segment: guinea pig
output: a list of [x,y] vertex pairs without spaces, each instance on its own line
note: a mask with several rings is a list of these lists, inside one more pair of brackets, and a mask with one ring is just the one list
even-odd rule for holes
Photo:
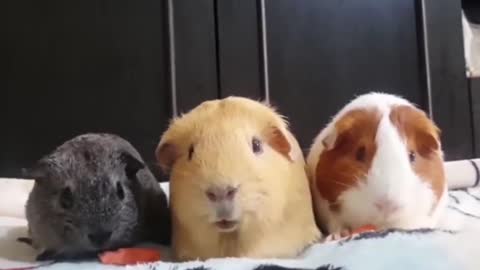
[[205,101],[187,113],[172,121],[168,129],[162,136],[156,150],[157,159],[160,165],[170,176],[170,203],[172,218],[172,250],[176,261],[228,257],[244,257],[259,258],[295,256],[309,245],[320,238],[320,232],[315,224],[310,191],[305,169],[305,161],[298,143],[288,129],[285,120],[270,106],[247,98],[231,96],[223,99]]
[[331,235],[337,235],[354,230],[366,225],[374,225],[378,230],[396,228],[402,229],[429,228],[435,227],[441,213],[446,206],[447,186],[444,175],[443,156],[440,139],[440,130],[424,112],[405,99],[391,94],[373,92],[358,96],[335,115],[330,123],[315,138],[307,158],[307,165],[311,186],[317,222]]
[[117,135],[88,133],[78,136],[66,142],[36,162],[32,168],[25,170],[25,177],[36,180],[26,203],[26,216],[28,223],[29,238],[19,239],[24,242],[28,242],[41,251],[36,260],[72,260],[87,258],[95,255],[99,252],[134,245],[144,240],[164,244],[170,244],[170,219],[167,198],[154,177],[135,148],[128,142]]

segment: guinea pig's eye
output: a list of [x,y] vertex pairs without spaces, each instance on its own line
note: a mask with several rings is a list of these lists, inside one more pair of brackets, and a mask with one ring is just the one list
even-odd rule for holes
[[262,145],[261,141],[257,138],[253,138],[252,141],[252,151],[256,154],[258,154],[262,152],[263,151],[262,146]]
[[189,148],[188,159],[191,160],[194,153],[194,146],[192,145],[191,144]]
[[125,196],[124,190],[123,187],[120,182],[117,182],[116,188],[117,190],[117,195],[120,200],[123,200]]
[[415,152],[411,151],[409,153],[409,158],[410,162],[414,162],[416,158],[416,156]]
[[362,162],[365,160],[366,154],[366,150],[364,146],[362,146],[358,148],[355,155],[356,160]]
[[71,209],[73,206],[73,193],[72,193],[70,188],[68,187],[66,187],[61,191],[59,200],[60,202],[60,206],[65,209]]

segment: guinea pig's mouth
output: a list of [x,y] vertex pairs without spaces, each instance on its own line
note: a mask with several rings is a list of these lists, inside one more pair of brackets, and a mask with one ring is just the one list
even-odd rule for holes
[[217,221],[214,223],[218,230],[225,233],[232,232],[236,230],[238,225],[238,221],[234,220],[229,220],[223,219],[218,221]]

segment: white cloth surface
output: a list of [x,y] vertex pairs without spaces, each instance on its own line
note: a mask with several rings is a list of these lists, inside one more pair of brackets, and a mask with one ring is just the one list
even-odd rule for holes
[[[448,184],[449,189],[452,190],[462,188],[474,187],[479,185],[478,181],[480,176],[477,171],[477,168],[480,168],[480,159],[473,159],[469,160],[463,160],[449,161],[444,163],[445,169],[445,174]],[[474,163],[476,166],[475,168]]]
[[[210,260],[206,262],[197,261],[179,264],[160,262],[154,264],[123,267],[103,265],[97,262],[69,263],[58,263],[41,267],[47,269],[115,269],[119,268],[168,270],[173,269],[190,269],[201,266],[215,270],[255,269],[262,264],[273,264],[290,268],[262,268],[266,269],[320,269],[331,270],[414,269],[461,270],[480,269],[480,261],[477,257],[480,252],[480,206],[480,187],[474,187],[480,177],[471,160],[445,162],[446,174],[449,185],[449,205],[441,221],[442,229],[451,230],[456,232],[432,231],[408,232],[394,232],[387,234],[377,233],[363,239],[314,245],[298,258],[290,260],[254,260],[245,258],[235,259],[231,258]],[[34,260],[37,252],[27,245],[16,241],[17,237],[27,236],[26,222],[24,215],[24,205],[33,184],[33,180],[0,179],[0,269],[10,269],[38,265]],[[161,183],[162,188],[168,193],[168,183]],[[480,163],[479,159],[472,161],[476,164]]]

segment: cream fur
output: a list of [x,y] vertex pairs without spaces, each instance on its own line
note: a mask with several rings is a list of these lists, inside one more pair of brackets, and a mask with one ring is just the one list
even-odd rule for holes
[[[381,93],[369,93],[358,97],[345,106],[319,134],[314,140],[307,158],[307,166],[312,186],[315,180],[315,171],[319,157],[324,150],[322,142],[334,129],[334,124],[346,113],[354,109],[365,108],[375,108],[380,111],[382,117],[376,136],[377,151],[374,157],[371,168],[366,177],[366,183],[354,188],[351,188],[340,195],[339,199],[342,203],[342,208],[339,215],[331,211],[326,200],[322,198],[316,188],[312,188],[316,213],[318,221],[328,229],[330,233],[337,233],[345,229],[353,228],[367,224],[374,224],[381,228],[387,228],[394,227],[405,228],[434,227],[441,212],[445,207],[446,203],[447,185],[436,209],[432,215],[428,214],[435,200],[435,196],[430,185],[421,180],[411,167],[408,160],[407,147],[388,117],[392,105],[400,105],[415,106],[403,98],[393,95]],[[388,220],[380,219],[380,215],[373,206],[375,200],[381,196],[386,196],[394,200],[403,208],[396,216]]]
[[[170,201],[173,221],[173,249],[178,260],[204,259],[218,257],[252,257],[256,258],[279,257],[292,257],[321,236],[315,224],[308,182],[305,171],[305,163],[298,143],[288,129],[286,122],[270,107],[250,99],[238,97],[229,97],[221,100],[206,101],[189,112],[174,120],[159,142],[159,148],[166,143],[173,145],[179,154],[171,169]],[[205,195],[205,190],[212,185],[239,185],[235,211],[241,220],[238,230],[232,233],[219,233],[215,226],[209,222],[214,214]],[[272,127],[276,127],[287,137],[291,147],[289,155],[291,161],[263,142],[263,154],[255,155],[252,151],[250,143],[253,135],[265,142]],[[192,160],[188,160],[188,150],[194,144],[194,152]]]

